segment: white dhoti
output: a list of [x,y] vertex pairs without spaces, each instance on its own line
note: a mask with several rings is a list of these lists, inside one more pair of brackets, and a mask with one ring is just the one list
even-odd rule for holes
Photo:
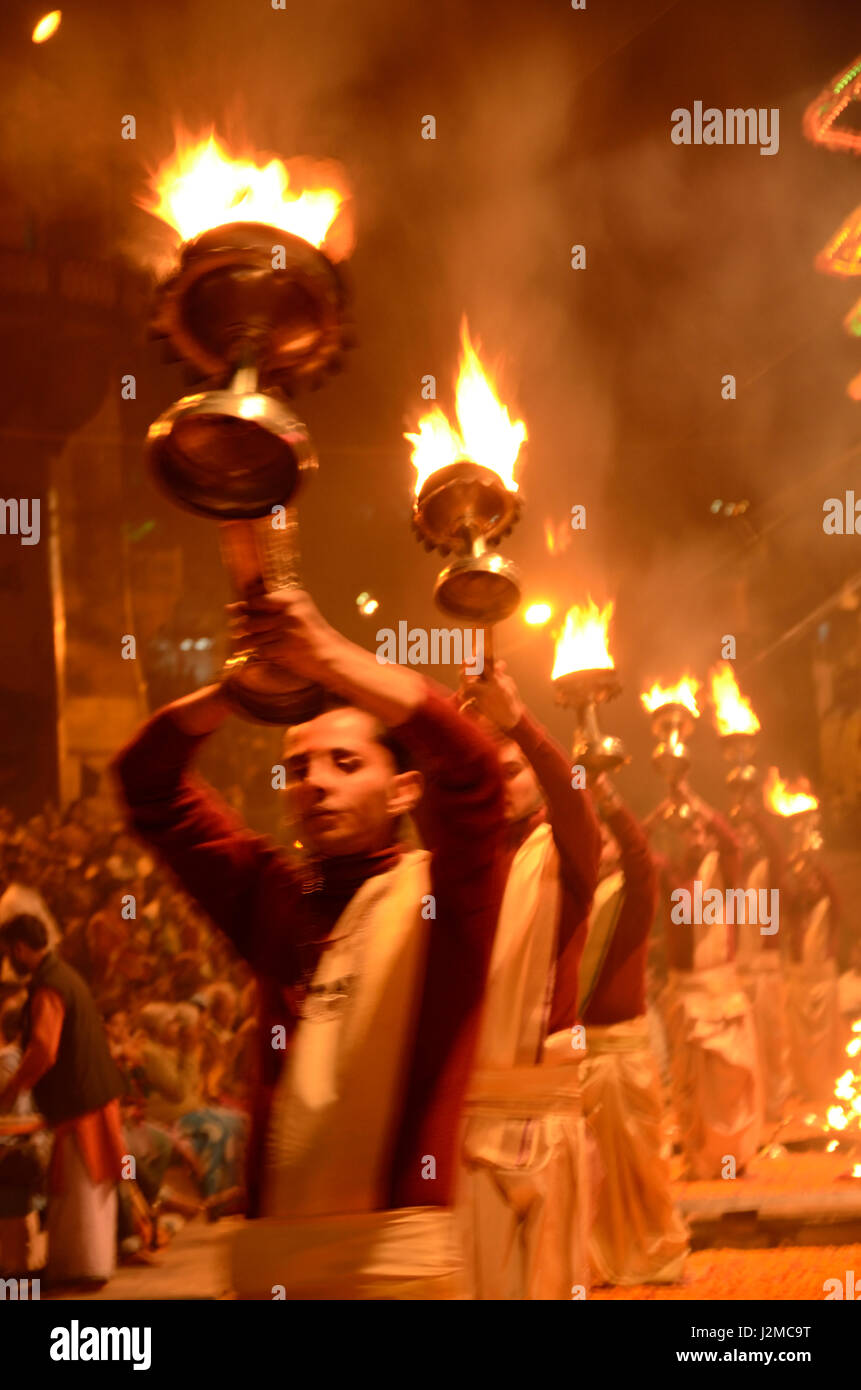
[[108,1181],[94,1182],[90,1176],[73,1133],[57,1134],[55,1143],[62,1148],[63,1191],[49,1194],[47,1227],[48,1233],[48,1255],[47,1276],[53,1280],[107,1280],[114,1274],[116,1262],[117,1214],[117,1192],[115,1183]]
[[456,1217],[450,1209],[428,1207],[289,1219],[261,1219],[248,1222],[232,1243],[232,1285],[242,1299],[335,1300],[343,1301],[394,1300],[456,1300],[468,1297]]
[[671,1050],[672,1091],[688,1179],[712,1179],[722,1176],[725,1158],[733,1158],[736,1173],[741,1172],[757,1151],[762,1127],[762,1091],[751,1005],[740,984],[736,970],[729,965],[693,971],[671,971],[662,1000]]
[[[472,1279],[472,1297],[483,1300],[569,1300],[588,1291],[589,1158],[580,1095],[579,1062],[557,1065],[553,1038],[547,1040],[550,1064],[476,1072],[467,1105],[460,1200],[468,1268]],[[570,1057],[571,1035],[567,1032],[557,1036]]]
[[681,1279],[688,1248],[688,1230],[672,1201],[669,1165],[661,1155],[663,1141],[661,1087],[657,1066],[650,1046],[648,1021],[645,1016],[606,1026],[586,1026],[586,1056],[581,1065],[584,1115],[596,1138],[604,1175],[596,1196],[596,1211],[590,1238],[590,1259],[595,1282],[622,1285],[675,1282]]
[[262,1217],[248,1222],[235,1238],[231,1257],[233,1288],[242,1299],[341,1300],[447,1300],[467,1297],[457,1220],[452,1209],[438,1206],[382,1209],[423,983],[429,927],[420,912],[424,894],[430,889],[427,853],[406,854],[393,870],[365,881],[343,911],[321,956],[287,1062],[274,1094],[268,1139]]
[[739,966],[739,978],[751,1004],[760,1065],[765,1121],[776,1123],[782,1120],[792,1088],[786,994],[786,989],[779,953],[762,950],[750,968]]
[[786,967],[788,1020],[793,1079],[797,1092],[805,1101],[822,1104],[833,1096],[835,1082],[845,1067],[841,1044],[841,1023],[839,1009],[837,966],[833,959],[818,963],[791,964]]

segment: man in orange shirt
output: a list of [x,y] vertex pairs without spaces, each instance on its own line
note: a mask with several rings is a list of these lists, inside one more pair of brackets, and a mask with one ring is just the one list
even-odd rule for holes
[[47,1277],[54,1282],[104,1283],[115,1269],[117,1192],[124,1149],[118,1102],[123,1082],[109,1052],[104,1026],[89,989],[80,975],[49,949],[47,929],[40,919],[23,913],[11,919],[0,931],[0,954],[7,953],[18,976],[31,976],[24,1025],[24,1052],[17,1070],[0,1095],[0,1111],[11,1109],[20,1091],[32,1090],[37,1106],[55,1132],[55,1142],[49,1181]]

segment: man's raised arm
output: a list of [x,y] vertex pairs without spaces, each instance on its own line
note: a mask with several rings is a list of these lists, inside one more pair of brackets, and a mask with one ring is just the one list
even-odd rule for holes
[[211,686],[168,705],[151,718],[112,763],[129,815],[130,827],[137,836],[154,848],[241,954],[255,966],[258,944],[254,938],[255,908],[273,885],[299,902],[302,894],[291,867],[267,840],[248,831],[203,781],[188,771],[201,743],[225,720],[231,709],[219,686]]

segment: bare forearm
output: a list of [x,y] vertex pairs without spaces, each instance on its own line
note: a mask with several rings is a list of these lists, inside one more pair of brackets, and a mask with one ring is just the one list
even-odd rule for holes
[[220,685],[212,685],[201,689],[172,703],[165,708],[182,732],[192,737],[201,737],[209,734],[219,727],[231,712],[231,707]]

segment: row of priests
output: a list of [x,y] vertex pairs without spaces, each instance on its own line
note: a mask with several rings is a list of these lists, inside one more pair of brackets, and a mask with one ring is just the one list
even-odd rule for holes
[[[682,1278],[688,1235],[672,1201],[660,1078],[650,1045],[646,985],[650,930],[657,916],[665,931],[669,973],[661,1005],[672,1052],[673,1098],[686,1169],[697,1177],[719,1176],[728,1154],[740,1173],[760,1142],[763,1089],[752,1007],[735,963],[736,939],[723,923],[678,927],[666,907],[681,882],[734,883],[741,870],[737,837],[684,787],[653,820],[651,845],[606,775],[572,776],[571,759],[530,716],[502,663],[465,682],[456,706],[414,669],[384,665],[328,627],[305,592],[286,589],[232,606],[238,637],[271,664],[320,685],[331,699],[323,713],[289,728],[283,756],[290,813],[309,857],[304,871],[240,825],[191,769],[200,744],[234,712],[228,687],[209,687],[157,713],[116,760],[116,769],[135,831],[157,851],[253,968],[259,982],[261,1047],[249,1176],[252,1210],[232,1249],[233,1283],[239,1297],[307,1299],[556,1299],[585,1297],[593,1280],[631,1285]],[[403,841],[402,819],[411,814],[421,833],[421,850]]]

